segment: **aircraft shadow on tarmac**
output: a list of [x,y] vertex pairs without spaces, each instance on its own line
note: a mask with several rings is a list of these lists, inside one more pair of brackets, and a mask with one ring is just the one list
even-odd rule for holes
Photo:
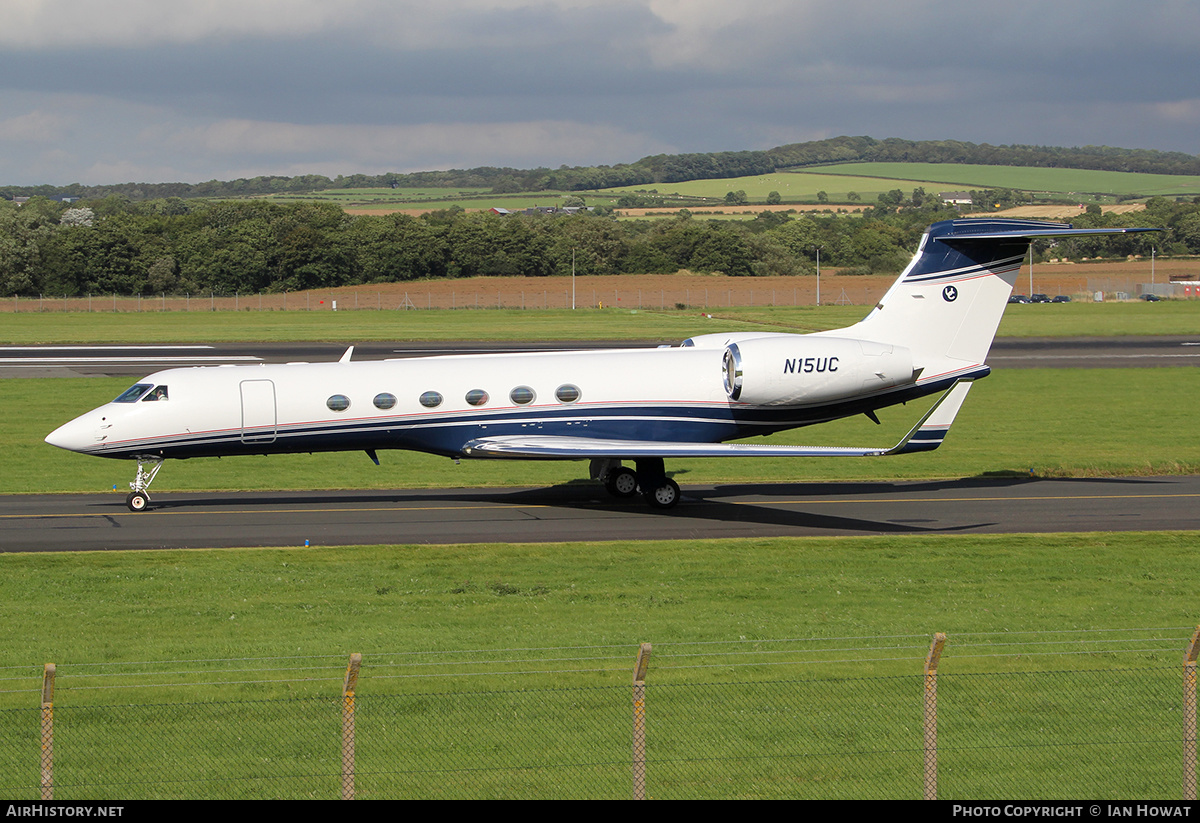
[[[531,489],[481,489],[271,493],[242,493],[235,495],[188,494],[168,495],[155,499],[149,512],[138,516],[153,516],[153,511],[175,511],[234,508],[240,512],[267,511],[294,507],[303,510],[354,507],[445,508],[450,517],[458,505],[479,505],[556,507],[642,517],[733,523],[790,529],[870,533],[942,533],[984,528],[995,523],[973,523],[941,527],[916,523],[849,517],[777,507],[770,500],[740,501],[739,496],[778,497],[816,496],[833,497],[848,493],[852,487],[858,494],[895,492],[895,484],[818,484],[814,490],[800,484],[734,485],[685,489],[680,505],[668,513],[653,511],[638,499],[622,501],[612,499],[599,484],[590,484],[569,484]],[[124,508],[117,500],[100,504],[104,507]],[[917,490],[929,491],[933,487],[922,484]],[[953,484],[941,483],[938,488],[953,488]]]
[[[870,533],[951,533],[998,526],[997,521],[938,526],[938,520],[921,518],[888,520],[839,516],[778,506],[782,500],[825,499],[869,495],[936,494],[1031,486],[1035,484],[1082,483],[1106,485],[1154,484],[1167,481],[1156,478],[1073,478],[1051,479],[1014,476],[922,481],[891,481],[696,485],[684,488],[680,506],[668,513],[656,512],[637,500],[615,501],[596,482],[580,481],[539,488],[473,488],[469,489],[278,492],[245,492],[234,494],[172,492],[154,500],[150,512],[195,509],[235,509],[240,512],[296,507],[306,510],[336,507],[359,507],[446,508],[449,514],[457,505],[544,506],[663,518],[750,524],[791,529]],[[115,499],[95,504],[99,508],[123,508],[122,503]]]

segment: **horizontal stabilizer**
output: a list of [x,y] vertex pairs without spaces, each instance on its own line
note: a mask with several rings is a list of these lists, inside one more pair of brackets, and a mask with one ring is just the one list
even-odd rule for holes
[[541,459],[635,459],[655,457],[782,457],[877,456],[934,450],[940,445],[959,410],[971,385],[971,381],[963,380],[954,383],[899,443],[890,448],[768,445],[736,443],[708,443],[664,442],[539,435],[511,435],[472,439],[462,447],[462,453],[470,457]]
[[1156,228],[1076,228],[1070,224],[1046,221],[1003,219],[971,219],[946,221],[932,226],[931,236],[943,242],[952,243],[957,240],[975,241],[1017,239],[1028,240],[1043,238],[1107,235],[1161,231]]

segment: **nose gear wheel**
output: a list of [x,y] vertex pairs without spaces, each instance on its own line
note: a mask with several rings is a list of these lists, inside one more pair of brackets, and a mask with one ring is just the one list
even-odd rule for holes
[[130,483],[131,492],[126,499],[126,506],[133,512],[141,512],[148,508],[150,502],[150,498],[146,490],[153,481],[163,463],[163,458],[155,456],[141,456],[137,458],[137,473],[134,481]]

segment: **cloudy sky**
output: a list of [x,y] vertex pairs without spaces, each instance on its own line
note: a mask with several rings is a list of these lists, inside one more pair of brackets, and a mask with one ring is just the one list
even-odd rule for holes
[[268,174],[344,174],[474,167],[615,164],[658,153],[755,149],[846,134],[1013,144],[1104,145],[1200,153],[1200,4],[1190,0],[1012,0],[1002,3],[930,0],[757,0],[744,6],[731,0],[23,0],[0,0],[0,184],[202,181]]

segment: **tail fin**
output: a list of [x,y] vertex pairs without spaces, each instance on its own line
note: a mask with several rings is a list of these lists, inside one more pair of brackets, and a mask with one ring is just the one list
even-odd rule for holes
[[1064,223],[1006,219],[961,219],[938,222],[928,228],[912,261],[863,322],[836,333],[906,347],[913,352],[914,366],[923,370],[924,379],[984,363],[1031,240],[1041,238],[1151,231],[1156,229],[1076,229]]

